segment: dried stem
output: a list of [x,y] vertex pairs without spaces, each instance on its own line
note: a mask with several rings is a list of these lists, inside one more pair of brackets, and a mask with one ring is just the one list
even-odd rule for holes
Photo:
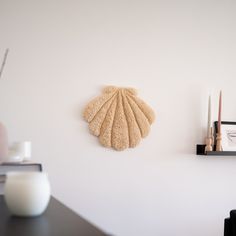
[[6,64],[7,57],[8,55],[9,49],[6,49],[2,63],[0,71],[0,80],[1,78],[5,64]]

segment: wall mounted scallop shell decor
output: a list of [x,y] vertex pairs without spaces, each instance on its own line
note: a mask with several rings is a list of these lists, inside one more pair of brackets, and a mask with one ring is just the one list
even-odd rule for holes
[[147,136],[150,129],[150,125],[154,122],[155,116],[154,112],[145,102],[138,98],[136,90],[132,88],[121,88],[112,86],[108,86],[103,89],[102,95],[97,97],[88,103],[84,111],[83,117],[89,124],[89,129],[92,134],[98,137],[101,144],[106,147],[110,147],[120,151],[130,147],[131,148],[136,147],[142,139]]

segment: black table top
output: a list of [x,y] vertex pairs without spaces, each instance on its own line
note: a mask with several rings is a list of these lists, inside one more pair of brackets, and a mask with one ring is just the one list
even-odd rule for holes
[[7,208],[2,195],[0,195],[0,235],[3,236],[61,236],[102,236],[107,235],[91,224],[68,208],[53,197],[51,197],[50,202],[47,209],[41,216],[29,218],[23,217],[16,217],[11,215]]

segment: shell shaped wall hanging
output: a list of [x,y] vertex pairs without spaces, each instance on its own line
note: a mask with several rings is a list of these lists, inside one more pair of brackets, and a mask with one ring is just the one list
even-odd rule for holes
[[155,116],[154,112],[145,102],[138,98],[136,90],[132,88],[121,88],[112,86],[108,86],[103,89],[102,95],[97,97],[88,103],[83,114],[84,118],[89,124],[89,129],[92,134],[98,137],[101,144],[106,147],[111,147],[119,151],[129,148],[133,148],[137,146],[141,140],[143,138],[147,136],[150,130],[150,125],[154,122]]

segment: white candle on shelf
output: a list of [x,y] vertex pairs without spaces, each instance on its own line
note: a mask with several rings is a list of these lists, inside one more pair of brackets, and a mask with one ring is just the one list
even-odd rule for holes
[[222,106],[222,91],[220,91],[219,101],[219,105],[218,118],[218,131],[216,132],[221,133],[221,120]]
[[210,138],[211,136],[211,96],[209,96],[208,105],[208,122],[207,133],[207,137]]
[[207,151],[211,151],[213,150],[212,146],[213,142],[212,135],[211,118],[211,96],[209,96],[208,105],[208,117],[207,132],[207,136],[205,140],[206,140],[205,153],[207,153]]
[[13,151],[23,159],[23,161],[29,161],[31,158],[31,142],[29,141],[24,141],[22,142],[15,142],[13,146],[12,151]]
[[31,142],[30,141],[26,141],[22,144],[24,144],[24,159],[25,161],[29,161],[31,158]]
[[222,113],[221,115],[222,111],[222,91],[220,91],[219,102],[218,120],[217,134],[216,139],[216,151],[222,151],[221,140],[222,142],[221,131],[221,117]]

